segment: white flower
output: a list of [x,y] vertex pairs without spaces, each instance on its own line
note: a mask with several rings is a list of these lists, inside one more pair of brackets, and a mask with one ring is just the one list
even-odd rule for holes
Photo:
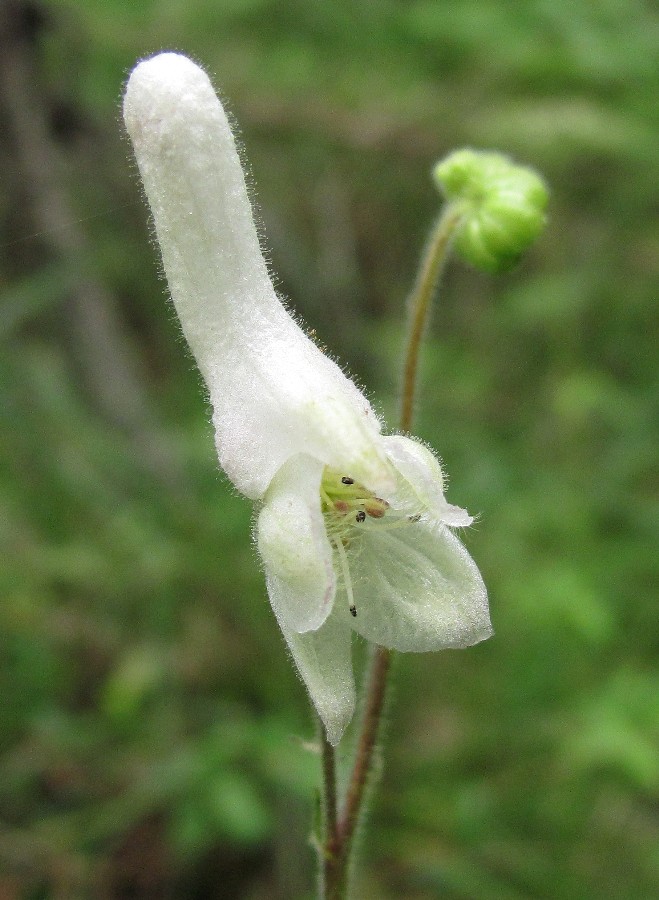
[[184,332],[209,389],[220,464],[236,487],[259,504],[256,535],[272,607],[299,670],[333,744],[338,742],[354,711],[355,691],[351,660],[351,634],[354,629],[370,641],[403,651],[424,651],[472,645],[491,635],[485,587],[474,562],[448,527],[469,525],[468,513],[444,501],[442,469],[433,454],[419,442],[399,435],[385,436],[367,399],[333,362],[304,334],[276,296],[261,252],[237,152],[226,116],[204,71],[182,55],[164,53],[138,64],[128,81],[123,112],[151,208],[169,286]]

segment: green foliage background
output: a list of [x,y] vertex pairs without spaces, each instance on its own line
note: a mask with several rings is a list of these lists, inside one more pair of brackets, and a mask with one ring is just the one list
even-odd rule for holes
[[121,85],[137,58],[164,48],[186,51],[211,71],[240,128],[274,270],[292,306],[367,388],[394,425],[404,304],[424,236],[439,206],[428,174],[434,161],[460,145],[501,149],[544,173],[552,189],[549,230],[517,270],[495,280],[452,263],[425,350],[418,433],[438,449],[452,478],[449,499],[481,515],[465,539],[490,589],[495,638],[472,650],[401,658],[389,717],[387,759],[363,848],[358,897],[510,900],[526,898],[646,899],[659,893],[659,678],[657,674],[656,587],[656,297],[659,232],[656,215],[657,10],[639,0],[452,1],[228,0],[11,0],[4,37],[24,64],[22,88],[7,69],[0,104],[1,197],[0,296],[0,894],[9,898],[312,897],[313,855],[305,850],[319,765],[303,741],[313,739],[313,723],[267,602],[250,536],[251,510],[218,473],[200,382],[167,302],[119,112]]

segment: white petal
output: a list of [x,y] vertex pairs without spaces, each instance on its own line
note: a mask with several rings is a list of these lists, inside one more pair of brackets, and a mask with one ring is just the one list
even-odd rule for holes
[[153,216],[169,286],[184,332],[209,389],[220,464],[237,488],[252,499],[261,498],[276,471],[294,453],[307,452],[382,492],[393,484],[393,476],[379,444],[380,425],[367,400],[341,370],[310,341],[286,311],[276,296],[261,252],[241,166],[226,115],[204,71],[179,54],[164,53],[138,64],[128,82],[124,102],[124,116]]
[[324,464],[302,453],[288,460],[276,475],[267,491],[257,524],[257,545],[264,563],[268,592],[271,603],[279,621],[284,623],[288,630],[300,633],[318,629],[328,617],[334,601],[336,582],[332,562],[332,548],[327,537],[320,502],[320,483]]
[[[485,586],[477,568],[464,547],[446,526],[421,521],[406,527],[389,530],[376,528],[363,534],[350,555],[350,565],[357,615],[352,621],[353,628],[370,641],[401,651],[429,651],[470,646],[487,638],[492,634]],[[345,598],[339,594],[335,602],[336,609],[342,613],[346,622],[350,621]]]
[[422,508],[426,509],[429,514],[438,521],[454,527],[467,527],[473,522],[473,518],[463,509],[448,503],[444,497],[444,476],[439,462],[431,451],[421,442],[399,435],[382,437],[387,455],[396,469],[409,485]]
[[318,631],[299,634],[288,629],[281,619],[279,623],[298,670],[305,684],[311,699],[325,727],[328,739],[335,747],[339,742],[354,713],[355,705],[355,688],[351,657],[351,627],[343,621],[341,616],[332,613],[325,623]]

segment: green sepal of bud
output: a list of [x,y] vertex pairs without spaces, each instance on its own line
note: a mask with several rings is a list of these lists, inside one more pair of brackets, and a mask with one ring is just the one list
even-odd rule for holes
[[544,229],[546,221],[545,212],[548,200],[548,192],[544,181],[534,170],[516,164],[503,154],[463,149],[452,153],[434,167],[433,176],[440,189],[447,199],[464,209],[464,215],[456,231],[455,248],[464,259],[476,267],[492,273],[503,271],[513,266]]

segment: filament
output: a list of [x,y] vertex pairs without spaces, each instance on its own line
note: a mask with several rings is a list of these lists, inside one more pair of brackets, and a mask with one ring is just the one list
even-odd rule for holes
[[336,548],[339,559],[349,604],[349,609],[354,618],[357,614],[353,592],[351,579],[347,557],[343,544],[340,540],[334,539],[334,544]]

